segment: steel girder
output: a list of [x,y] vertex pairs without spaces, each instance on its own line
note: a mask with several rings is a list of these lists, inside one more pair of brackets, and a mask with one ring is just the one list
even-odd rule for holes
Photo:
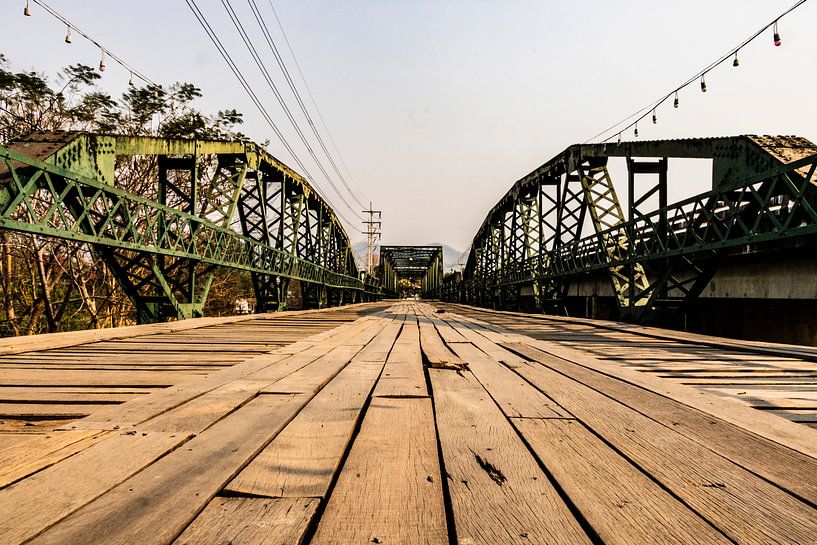
[[[590,271],[607,270],[623,318],[641,320],[663,305],[679,308],[702,292],[726,249],[794,237],[809,237],[816,233],[814,168],[817,146],[799,137],[741,137],[573,146],[518,182],[489,213],[474,239],[462,280],[449,280],[443,294],[446,298],[484,306],[515,309],[522,289],[533,295],[540,311],[560,312],[569,281]],[[713,190],[672,205],[667,204],[667,157],[713,158]],[[624,213],[606,167],[608,157],[628,157],[628,216]],[[636,183],[636,175],[650,175],[655,181],[642,191]],[[658,210],[646,211],[645,205],[650,198],[658,199]],[[644,161],[633,157],[656,157],[658,161]]]
[[443,280],[443,257],[442,246],[382,246],[380,250],[379,265],[378,269],[380,276],[384,295],[395,297],[399,295],[399,279],[419,280],[421,295],[426,298],[439,298]]
[[[340,303],[377,295],[379,288],[375,279],[359,276],[347,235],[333,211],[304,179],[253,143],[233,141],[209,141],[69,133],[39,133],[0,150],[0,228],[89,243],[101,255],[135,305],[139,323],[202,315],[215,267],[230,267],[251,272],[260,312],[284,308],[289,279],[344,295],[330,297]],[[138,167],[134,156],[141,156],[147,167],[139,195],[117,186],[117,176],[130,174],[131,184]]]

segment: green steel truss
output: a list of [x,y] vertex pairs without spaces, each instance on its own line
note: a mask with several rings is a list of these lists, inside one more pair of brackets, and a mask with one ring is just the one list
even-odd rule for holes
[[398,281],[404,279],[420,281],[420,294],[425,298],[439,298],[443,275],[443,253],[442,246],[382,246],[380,250],[379,267],[379,276],[382,280],[382,288],[384,296],[397,297],[400,293]]
[[[113,272],[136,307],[140,323],[202,315],[215,267],[228,267],[251,272],[259,312],[285,308],[289,280],[300,280],[306,305],[324,306],[375,298],[380,293],[377,280],[358,273],[347,235],[334,212],[303,178],[251,142],[210,141],[70,133],[39,133],[0,149],[0,228],[89,243]],[[118,179],[129,179],[128,190],[118,187]]]
[[[447,278],[442,287],[443,299],[508,310],[518,308],[522,292],[532,295],[539,311],[562,313],[569,285],[580,276],[597,271],[607,271],[623,319],[644,320],[666,308],[680,309],[702,292],[727,250],[817,235],[817,176],[817,146],[802,138],[742,136],[738,137],[573,146],[515,184],[488,215],[473,240],[464,273]],[[667,157],[713,158],[713,190],[668,206],[667,202]],[[627,157],[628,177],[627,216],[620,202],[607,169],[608,157]],[[657,209],[646,211],[647,204],[657,202]],[[651,182],[644,189],[645,174]]]

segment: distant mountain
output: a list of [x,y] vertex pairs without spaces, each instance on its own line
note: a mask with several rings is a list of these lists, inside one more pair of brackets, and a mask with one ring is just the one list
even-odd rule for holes
[[[456,270],[464,266],[467,255],[463,256],[463,252],[444,244],[437,243],[419,244],[421,245],[436,246],[441,245],[443,249],[444,272],[449,272],[452,268]],[[366,265],[367,241],[360,241],[352,245],[353,252],[355,253],[356,260],[359,268],[363,269]],[[379,242],[375,249],[376,263],[379,259]],[[458,263],[462,257],[462,264]]]
[[463,255],[463,252],[444,244],[436,243],[430,244],[431,245],[442,245],[443,251],[444,272],[449,272],[452,268],[458,270],[464,266],[469,255]]

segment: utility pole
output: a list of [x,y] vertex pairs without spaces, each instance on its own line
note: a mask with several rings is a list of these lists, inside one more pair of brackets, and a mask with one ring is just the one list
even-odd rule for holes
[[367,235],[367,273],[372,276],[375,267],[374,258],[374,243],[380,239],[381,231],[381,211],[372,209],[372,203],[370,202],[369,209],[361,211],[365,214],[368,214],[368,220],[362,222],[367,228],[363,233]]

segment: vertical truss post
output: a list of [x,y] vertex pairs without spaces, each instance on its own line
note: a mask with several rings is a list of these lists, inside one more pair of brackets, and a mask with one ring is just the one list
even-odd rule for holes
[[504,229],[500,218],[500,222],[491,226],[491,250],[488,256],[490,260],[489,270],[492,272],[492,278],[490,298],[492,308],[501,308],[501,281],[503,258],[503,239]]
[[[604,250],[611,259],[619,259],[628,257],[631,248],[626,231],[609,231],[625,223],[625,217],[606,166],[607,158],[591,158],[580,162],[577,166],[588,210],[591,216],[596,235],[600,240]],[[649,282],[642,265],[638,263],[628,265],[614,265],[609,268],[620,311],[625,315],[637,313],[645,307],[648,301],[648,296],[640,296],[649,289]]]
[[549,176],[541,181],[538,187],[538,218],[538,270],[534,276],[536,280],[534,284],[535,293],[537,300],[537,307],[541,312],[559,314],[564,314],[564,301],[567,284],[566,279],[553,275],[551,269],[553,253],[558,250],[561,240],[560,219],[563,213],[562,207],[563,203],[562,180],[561,176]]
[[[630,227],[628,234],[629,241],[635,240],[639,237],[633,230],[637,228],[652,230],[660,247],[665,249],[667,241],[667,184],[668,162],[667,157],[656,161],[639,161],[627,156],[628,182],[628,220]],[[649,304],[658,299],[665,300],[667,296],[667,286],[668,262],[666,258],[651,264],[650,271],[656,279],[649,287],[647,293],[631,293],[631,298],[643,298],[646,294]],[[655,183],[647,187],[643,192],[639,192],[636,182],[636,175],[648,175],[657,176]],[[649,200],[653,198],[657,199],[659,214],[658,221],[654,223],[647,220],[649,210],[647,204]],[[635,277],[636,267],[629,267],[631,291],[637,284]]]
[[[245,185],[239,201],[238,210],[243,233],[246,237],[271,246],[279,250],[283,249],[284,212],[285,200],[284,194],[285,188],[284,174],[279,172],[270,172],[258,169],[247,176],[248,181]],[[284,282],[280,276],[252,271],[251,275],[252,283],[256,298],[256,313],[278,311],[286,302],[285,296],[288,285],[281,286]],[[276,269],[280,270],[284,263],[276,263]]]

